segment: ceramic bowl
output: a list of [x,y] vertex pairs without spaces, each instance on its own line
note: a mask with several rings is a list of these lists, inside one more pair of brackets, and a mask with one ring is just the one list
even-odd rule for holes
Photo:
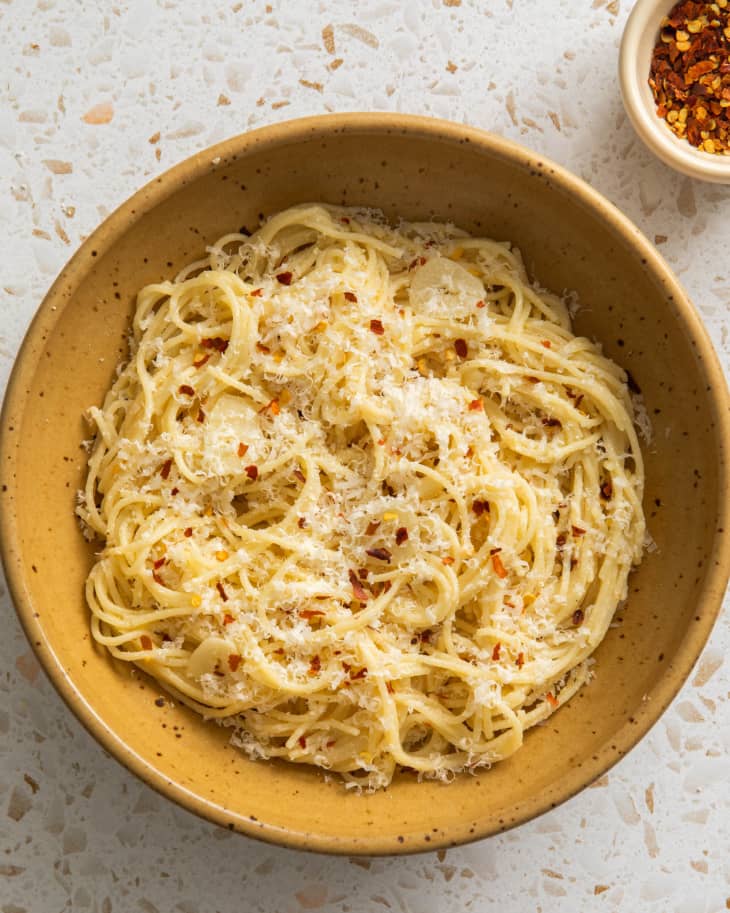
[[674,6],[677,0],[637,0],[627,21],[622,38],[619,59],[619,79],[625,109],[637,133],[649,149],[666,164],[678,171],[691,177],[715,183],[730,183],[730,156],[712,154],[699,150],[673,133],[663,119],[657,116],[655,103],[648,81],[653,50],[659,35],[661,22]]
[[[146,782],[182,806],[226,827],[276,843],[328,852],[381,854],[436,849],[493,834],[540,814],[575,794],[622,757],[660,716],[684,681],[710,632],[727,580],[730,553],[720,528],[728,529],[728,402],[722,374],[699,318],[661,257],[629,221],[587,185],[540,156],[497,137],[455,124],[398,115],[358,114],[293,121],[246,134],[202,152],[147,185],[112,215],[84,244],[59,276],[37,313],[16,362],[2,416],[0,522],[3,559],[15,604],[37,656],[66,702],[104,747]],[[74,496],[85,474],[83,411],[101,400],[126,349],[125,335],[138,288],[173,274],[223,233],[294,204],[312,200],[379,207],[394,218],[452,220],[469,230],[519,244],[530,273],[554,291],[576,290],[582,305],[575,322],[576,331],[601,340],[606,353],[630,370],[644,396],[655,436],[646,450],[646,514],[656,546],[630,580],[629,604],[596,653],[596,678],[544,725],[529,731],[521,751],[492,769],[443,785],[402,774],[384,792],[358,796],[309,767],[277,762],[252,762],[228,744],[229,732],[160,697],[155,682],[94,646],[82,589],[94,552],[81,536],[74,515]]]

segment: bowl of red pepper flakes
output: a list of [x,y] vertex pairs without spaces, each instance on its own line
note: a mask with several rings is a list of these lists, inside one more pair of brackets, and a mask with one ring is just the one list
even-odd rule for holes
[[627,22],[622,40],[619,67],[620,84],[625,107],[630,120],[644,143],[664,162],[680,172],[702,180],[730,184],[730,0],[674,0],[638,0]]

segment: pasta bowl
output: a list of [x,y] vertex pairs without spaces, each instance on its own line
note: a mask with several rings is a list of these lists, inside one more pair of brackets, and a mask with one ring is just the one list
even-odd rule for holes
[[[500,138],[457,125],[413,117],[358,114],[293,121],[234,138],[177,166],[132,197],[87,240],[53,285],[29,330],[11,378],[2,416],[0,528],[4,566],[19,616],[42,664],[68,705],[108,751],[151,786],[186,808],[221,825],[277,844],[328,852],[375,854],[412,852],[460,844],[513,827],[568,799],[619,760],[657,720],[690,672],[717,615],[728,576],[728,398],[722,374],[697,314],[662,259],[630,222],[588,186],[547,160]],[[400,772],[386,789],[362,794],[310,767],[275,761],[252,761],[230,744],[230,733],[168,698],[153,679],[95,646],[83,586],[94,560],[94,547],[81,536],[73,507],[86,470],[84,411],[101,401],[127,351],[127,336],[136,294],[142,286],[175,274],[221,236],[296,204],[315,201],[380,208],[391,219],[451,221],[471,232],[513,242],[521,249],[528,273],[548,289],[577,295],[576,332],[600,341],[605,353],[629,371],[633,388],[642,393],[653,436],[645,451],[647,484],[644,505],[653,546],[630,579],[628,600],[595,654],[595,675],[569,702],[525,737],[524,745],[506,761],[445,784]]]

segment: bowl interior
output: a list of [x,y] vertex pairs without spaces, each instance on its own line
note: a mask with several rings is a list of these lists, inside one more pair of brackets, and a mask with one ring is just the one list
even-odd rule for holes
[[[727,554],[719,555],[716,530],[726,506],[727,479],[721,459],[727,436],[723,380],[698,321],[657,254],[629,223],[587,187],[536,156],[488,135],[414,118],[355,116],[296,122],[235,139],[176,168],[140,192],[93,235],[57,281],[32,326],[12,380],[4,414],[2,529],[7,574],[26,630],[61,693],[108,750],[167,795],[215,821],[280,843],[341,852],[400,852],[450,845],[507,828],[567,798],[618,759],[657,718],[686,676],[711,627],[724,586]],[[227,744],[228,732],[178,706],[154,704],[160,692],[153,681],[108,657],[91,640],[82,588],[93,557],[74,520],[74,497],[84,475],[84,409],[100,401],[125,350],[125,335],[136,291],[146,283],[170,276],[220,235],[298,202],[321,201],[381,207],[390,217],[453,220],[466,229],[518,244],[531,274],[552,290],[577,290],[581,305],[575,324],[578,332],[600,339],[607,354],[629,369],[643,393],[653,427],[653,441],[645,447],[647,483],[645,506],[655,547],[631,579],[628,605],[598,651],[595,680],[544,725],[529,732],[523,748],[509,760],[476,776],[461,776],[449,787],[404,776],[376,795],[356,795],[305,766],[250,761]]]

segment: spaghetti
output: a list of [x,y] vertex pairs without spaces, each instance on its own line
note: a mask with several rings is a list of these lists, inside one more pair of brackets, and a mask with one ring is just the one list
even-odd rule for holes
[[87,529],[105,542],[86,584],[93,636],[117,658],[135,663],[186,705],[233,728],[233,741],[253,757],[278,757],[339,772],[348,785],[374,789],[388,785],[398,767],[441,779],[506,758],[520,747],[524,732],[563,705],[589,677],[590,658],[627,592],[629,569],[641,559],[645,533],[642,509],[643,469],[625,373],[586,338],[573,336],[565,302],[529,284],[518,252],[506,244],[468,235],[451,225],[403,223],[394,229],[373,211],[310,205],[289,209],[269,219],[254,235],[227,234],[174,280],[148,285],[138,295],[129,357],[100,407],[89,410],[96,432],[78,512]]

